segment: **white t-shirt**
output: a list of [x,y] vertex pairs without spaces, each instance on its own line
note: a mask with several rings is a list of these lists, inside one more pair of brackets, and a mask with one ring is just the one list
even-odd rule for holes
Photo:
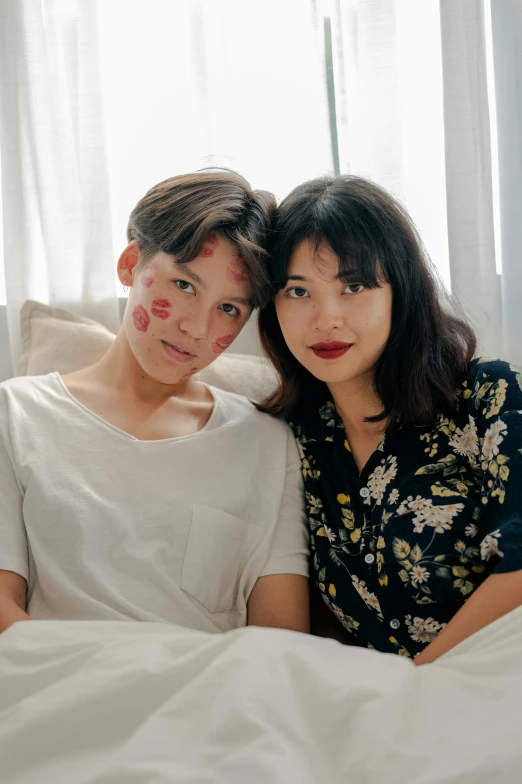
[[190,436],[151,441],[140,441],[94,414],[71,395],[57,372],[46,376],[14,378],[0,385],[0,568],[16,572],[28,580],[28,613],[35,619],[96,619],[170,622],[216,633],[246,624],[246,602],[258,577],[287,572],[307,576],[307,546],[300,465],[293,436],[286,424],[260,412],[245,398],[211,387],[215,407],[205,428]]

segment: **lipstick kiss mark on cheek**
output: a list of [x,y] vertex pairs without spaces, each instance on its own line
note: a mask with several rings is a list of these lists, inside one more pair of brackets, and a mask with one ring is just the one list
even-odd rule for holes
[[157,317],[164,320],[168,318],[170,314],[171,302],[167,299],[157,299],[152,302],[151,309],[152,314]]
[[231,335],[227,335],[219,338],[212,343],[212,350],[217,354],[221,353],[232,344],[236,336],[232,334]]
[[231,277],[234,281],[239,283],[244,282],[248,280],[247,270],[246,265],[244,261],[241,257],[236,257],[229,267],[228,272]]
[[218,245],[218,238],[215,232],[213,232],[209,234],[207,239],[206,242],[211,245],[216,246]]
[[138,305],[134,310],[132,314],[133,321],[135,328],[139,331],[144,333],[147,332],[150,322],[150,318],[147,311],[142,305]]
[[212,257],[214,254],[214,250],[211,248],[203,247],[199,255],[200,257],[207,258]]
[[152,284],[154,279],[150,276],[144,276],[141,281],[144,287],[149,288]]

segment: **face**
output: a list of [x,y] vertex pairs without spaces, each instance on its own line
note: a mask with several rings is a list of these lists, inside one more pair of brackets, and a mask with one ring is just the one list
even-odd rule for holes
[[338,278],[339,258],[324,244],[317,250],[308,242],[303,242],[294,252],[290,261],[287,285],[277,293],[275,304],[278,318],[285,341],[295,358],[315,377],[327,383],[330,389],[340,384],[360,385],[372,380],[374,367],[386,344],[391,331],[392,293],[390,284],[383,282],[380,288],[368,289],[355,279],[347,284]]
[[246,272],[246,267],[233,244],[221,235],[214,233],[209,235],[199,256],[190,262],[178,265],[172,256],[159,251],[143,265],[136,264],[140,248],[133,242],[120,257],[119,268],[120,279],[126,283],[130,276],[132,284],[124,319],[124,330],[131,350],[139,365],[151,377],[165,384],[185,383],[194,373],[208,365],[232,343],[243,327],[251,314],[251,289]]

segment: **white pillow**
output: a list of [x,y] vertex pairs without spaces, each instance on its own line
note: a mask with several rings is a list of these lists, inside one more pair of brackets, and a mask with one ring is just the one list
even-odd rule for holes
[[[65,374],[97,362],[109,348],[116,335],[97,322],[64,309],[54,308],[39,302],[28,300],[23,304],[20,314],[21,322],[22,352],[17,369],[18,375],[42,375],[54,371]],[[261,357],[225,352],[211,365],[196,375],[198,379],[216,387],[241,394],[255,401],[260,401],[276,388],[276,372],[268,360]]]

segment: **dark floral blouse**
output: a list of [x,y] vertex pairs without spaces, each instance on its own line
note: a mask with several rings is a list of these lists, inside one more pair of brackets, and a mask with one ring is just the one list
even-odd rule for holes
[[389,426],[376,450],[359,475],[340,417],[331,401],[300,422],[291,422],[302,461],[314,576],[325,603],[355,639],[354,644],[414,657],[438,634],[476,588],[493,572],[508,572],[522,569],[522,375],[506,362],[482,357],[471,363],[468,376],[457,391],[458,409],[452,420],[439,415],[436,425],[416,427]]

